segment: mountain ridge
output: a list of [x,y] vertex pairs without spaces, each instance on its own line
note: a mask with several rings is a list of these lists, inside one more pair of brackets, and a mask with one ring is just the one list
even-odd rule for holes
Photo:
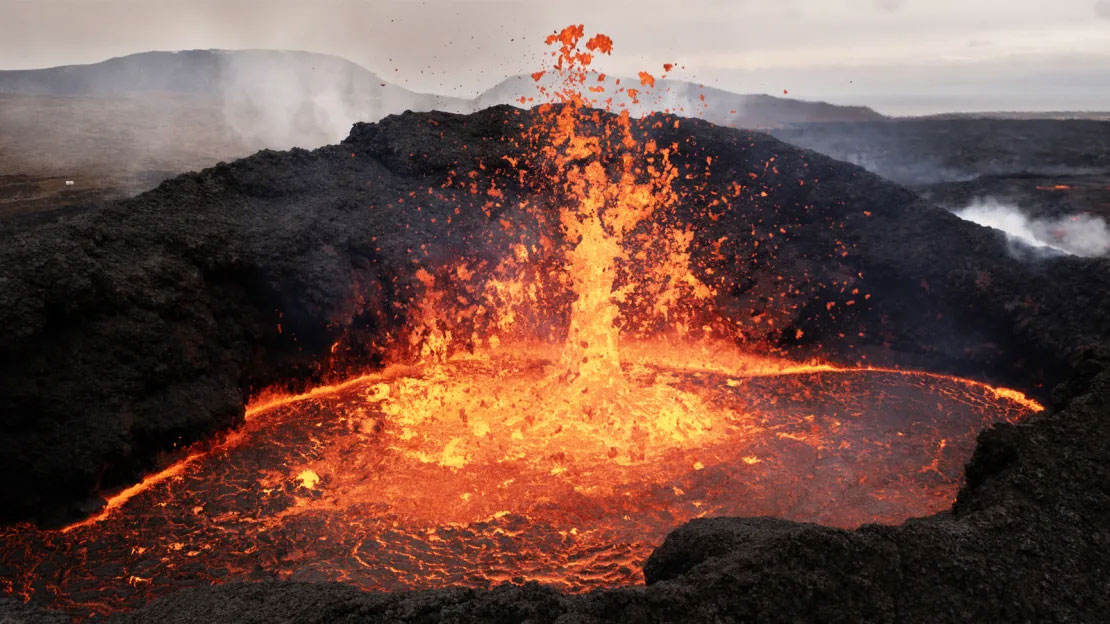
[[[174,51],[148,51],[107,59],[98,63],[23,70],[0,70],[0,94],[108,96],[152,92],[181,92],[219,97],[240,87],[260,88],[249,79],[261,76],[345,96],[344,107],[363,116],[353,121],[373,121],[404,110],[443,110],[447,112],[467,113],[500,104],[520,105],[519,98],[538,96],[535,82],[527,75],[510,76],[471,99],[414,91],[389,82],[370,69],[339,56],[303,51],[249,49],[245,50],[201,49]],[[672,102],[671,110],[728,126],[763,128],[808,121],[861,121],[887,118],[867,107],[839,105],[758,94],[741,94],[682,80],[660,79],[656,91],[644,94],[643,103],[652,102],[652,94]],[[610,77],[605,80],[610,93],[615,93],[621,81],[643,91],[635,79]],[[697,113],[702,94],[709,105],[704,116]],[[359,106],[356,98],[368,99],[374,107]],[[635,109],[651,112],[638,105]]]

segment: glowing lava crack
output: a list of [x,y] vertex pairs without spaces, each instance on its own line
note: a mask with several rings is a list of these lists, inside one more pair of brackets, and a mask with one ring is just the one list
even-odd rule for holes
[[[978,430],[996,420],[1020,420],[1037,406],[1025,398],[970,381],[925,373],[780,366],[761,361],[754,373],[738,376],[686,369],[634,366],[624,371],[635,400],[620,405],[659,427],[655,432],[614,428],[603,418],[571,425],[553,415],[574,406],[553,404],[542,392],[544,378],[558,361],[501,354],[485,358],[459,358],[425,369],[398,368],[252,410],[249,421],[227,440],[172,467],[164,478],[151,477],[103,516],[63,532],[14,527],[0,535],[4,568],[20,570],[8,591],[37,597],[78,613],[113,611],[135,605],[183,584],[271,578],[344,581],[368,589],[428,588],[451,584],[479,586],[515,579],[536,579],[573,591],[638,582],[642,561],[672,528],[696,516],[768,515],[846,527],[930,514],[950,506]],[[693,430],[657,413],[656,406],[694,404],[705,416]]]

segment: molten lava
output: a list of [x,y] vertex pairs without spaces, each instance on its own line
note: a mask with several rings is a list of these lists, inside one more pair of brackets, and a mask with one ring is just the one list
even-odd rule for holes
[[[534,228],[521,233],[508,256],[492,268],[463,257],[450,266],[423,266],[415,275],[423,290],[392,366],[312,393],[252,402],[244,425],[219,441],[192,449],[175,463],[112,498],[100,513],[57,532],[21,525],[0,531],[0,589],[80,614],[121,610],[188,584],[273,578],[347,582],[364,588],[390,590],[535,579],[572,591],[638,582],[642,561],[674,526],[703,515],[769,515],[845,527],[935,513],[951,505],[977,432],[995,421],[1018,421],[1041,407],[1015,391],[930,373],[795,363],[738,350],[737,325],[713,309],[717,289],[690,266],[692,233],[674,213],[684,202],[673,190],[675,145],[660,145],[635,133],[629,114],[604,115],[586,94],[604,94],[603,86],[585,86],[594,54],[609,54],[613,42],[600,34],[579,48],[584,29],[575,25],[549,37],[556,61],[546,70],[563,81],[550,91],[560,103],[539,107],[540,122],[528,131],[528,161],[510,163],[540,200],[527,210]],[[609,109],[640,100],[656,81],[644,72],[637,89],[622,90],[603,101]],[[718,198],[716,210],[742,209]]]
[[[81,614],[118,611],[189,584],[278,578],[311,581],[342,581],[368,589],[400,590],[458,584],[480,586],[531,578],[573,591],[641,582],[640,565],[673,527],[697,516],[768,515],[845,527],[931,514],[950,507],[978,430],[996,421],[1018,421],[1039,406],[1018,394],[962,379],[924,373],[777,364],[759,360],[737,375],[678,367],[634,365],[623,367],[625,391],[639,396],[626,403],[614,398],[612,410],[574,420],[578,400],[551,398],[549,376],[563,367],[558,359],[507,351],[416,368],[400,366],[308,394],[250,408],[247,424],[204,452],[197,452],[113,499],[103,514],[58,532],[19,526],[0,532],[4,590]],[[641,427],[613,423],[620,405]]]

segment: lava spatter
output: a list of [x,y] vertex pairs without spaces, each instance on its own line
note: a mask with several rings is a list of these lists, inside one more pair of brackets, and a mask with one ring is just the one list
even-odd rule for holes
[[[126,493],[102,516],[59,532],[22,525],[0,530],[0,564],[6,593],[27,596],[79,615],[125,610],[187,584],[270,579],[347,582],[366,589],[395,590],[459,584],[483,588],[504,581],[535,579],[572,592],[641,582],[641,563],[673,527],[693,518],[718,515],[773,516],[843,527],[931,514],[950,507],[978,430],[994,421],[1019,421],[1039,406],[1016,393],[957,378],[915,372],[850,369],[753,360],[743,374],[632,364],[622,367],[626,384],[646,394],[634,404],[642,411],[657,403],[659,423],[630,431],[557,406],[543,388],[549,371],[559,369],[557,348],[547,353],[459,356],[433,366],[400,366],[303,395],[258,404],[235,435]],[[682,412],[665,413],[678,396],[695,397],[710,421],[692,431]],[[674,390],[656,396],[660,385]]]
[[693,518],[716,515],[768,515],[845,527],[935,513],[951,505],[977,432],[995,421],[1018,421],[1041,407],[1018,392],[931,373],[798,363],[744,352],[741,323],[716,307],[719,284],[742,277],[714,275],[692,263],[693,235],[678,209],[743,210],[742,193],[695,202],[673,190],[679,171],[671,159],[680,146],[658,142],[632,123],[624,103],[646,101],[655,78],[643,73],[637,87],[611,93],[588,79],[595,56],[612,52],[613,41],[572,26],[548,37],[553,61],[534,76],[550,102],[537,107],[522,140],[524,156],[508,161],[509,176],[535,197],[508,218],[494,173],[481,191],[474,175],[461,183],[472,194],[486,193],[490,227],[516,238],[495,266],[465,255],[414,271],[419,296],[408,310],[408,328],[385,369],[301,395],[255,399],[243,426],[111,498],[102,512],[57,532],[21,525],[0,530],[0,589],[83,615],[124,610],[186,584],[269,579],[345,582],[368,589],[396,590],[535,579],[572,592],[639,582],[642,561],[673,527]]

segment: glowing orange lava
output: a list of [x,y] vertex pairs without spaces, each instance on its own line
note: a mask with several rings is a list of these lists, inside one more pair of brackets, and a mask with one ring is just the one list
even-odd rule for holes
[[[580,47],[585,29],[575,25],[550,36],[555,62],[533,77],[558,76],[561,83],[541,88],[559,102],[539,107],[540,122],[527,130],[529,162],[510,163],[542,199],[529,208],[542,233],[522,233],[508,257],[492,268],[463,257],[450,266],[424,266],[415,273],[423,292],[392,366],[299,396],[272,396],[250,404],[244,426],[113,497],[101,513],[57,532],[21,525],[0,530],[0,589],[82,614],[124,609],[188,584],[275,578],[347,582],[364,588],[390,590],[535,579],[572,591],[638,582],[642,561],[673,527],[692,518],[711,515],[768,515],[846,527],[934,513],[951,505],[977,432],[995,421],[1017,421],[1042,408],[1019,392],[932,373],[800,363],[745,353],[737,346],[736,328],[713,311],[715,288],[691,267],[692,232],[671,214],[683,202],[673,189],[675,145],[660,145],[635,133],[628,114],[606,115],[590,107],[640,100],[656,79],[642,72],[638,87],[611,93],[587,80],[594,56],[612,51],[612,40],[599,34]],[[720,197],[716,210],[737,209]]]
[[[0,531],[0,565],[4,592],[36,599],[79,615],[114,612],[190,584],[273,578],[346,582],[368,589],[397,590],[459,584],[481,587],[530,578],[573,591],[641,582],[641,563],[672,527],[695,517],[718,515],[768,515],[845,527],[930,514],[950,507],[978,430],[998,420],[1017,421],[1040,407],[1019,393],[945,375],[755,361],[737,373],[629,363],[621,368],[626,388],[645,395],[629,404],[643,427],[569,416],[576,402],[558,403],[547,394],[549,377],[563,369],[556,350],[548,356],[511,352],[456,357],[430,366],[393,366],[380,373],[250,408],[250,419],[234,434],[116,496],[101,515],[58,532],[17,525]],[[696,407],[703,416],[691,424],[681,419]]]

